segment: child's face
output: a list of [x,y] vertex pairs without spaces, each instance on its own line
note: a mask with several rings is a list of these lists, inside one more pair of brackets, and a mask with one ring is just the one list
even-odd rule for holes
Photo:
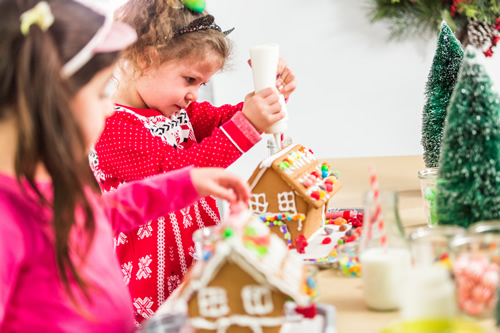
[[100,71],[93,77],[91,81],[81,88],[73,98],[72,103],[72,107],[81,128],[85,136],[86,142],[88,148],[97,141],[104,128],[106,118],[110,116],[114,113],[114,108],[112,100],[106,92],[106,86],[113,74],[114,66],[111,66]]
[[214,54],[208,53],[204,60],[182,59],[176,59],[167,61],[156,67],[151,67],[145,70],[143,75],[138,81],[136,87],[138,93],[147,108],[155,109],[161,112],[164,116],[169,117],[185,108],[193,101],[197,100],[200,86],[208,82],[213,75],[220,69],[220,59]]

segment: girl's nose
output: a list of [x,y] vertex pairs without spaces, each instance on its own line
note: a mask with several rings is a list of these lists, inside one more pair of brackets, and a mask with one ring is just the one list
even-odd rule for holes
[[186,100],[190,102],[196,101],[198,97],[198,92],[199,88],[198,87],[191,89],[186,95]]

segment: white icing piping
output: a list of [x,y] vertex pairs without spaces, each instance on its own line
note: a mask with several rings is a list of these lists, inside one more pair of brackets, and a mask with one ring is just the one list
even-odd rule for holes
[[262,327],[272,327],[281,326],[285,321],[285,317],[256,317],[240,315],[234,315],[234,316],[219,318],[215,321],[210,321],[204,318],[197,317],[190,319],[190,324],[194,327],[200,329],[213,330],[217,330],[217,333],[221,333],[226,332],[227,328],[233,325],[250,328],[253,333],[263,333]]

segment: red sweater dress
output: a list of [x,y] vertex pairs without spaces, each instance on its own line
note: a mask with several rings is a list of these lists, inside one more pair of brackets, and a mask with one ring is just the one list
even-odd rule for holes
[[[107,120],[105,128],[89,157],[90,163],[96,178],[104,192],[117,190],[124,183],[191,165],[198,167],[227,167],[261,139],[260,135],[253,126],[241,112],[243,103],[234,106],[226,105],[215,107],[206,102],[202,103],[192,102],[188,108],[168,118],[155,109],[139,109],[117,105],[115,114]],[[179,211],[149,222],[134,231],[115,235],[115,248],[124,277],[124,281],[131,292],[137,323],[151,316],[180,283],[193,261],[194,247],[192,236],[197,229],[219,223],[219,215],[215,199],[211,197],[206,197]]]

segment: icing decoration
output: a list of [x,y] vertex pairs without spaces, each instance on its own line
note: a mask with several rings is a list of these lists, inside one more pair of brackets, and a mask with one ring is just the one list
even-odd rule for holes
[[267,212],[268,203],[267,202],[265,193],[261,193],[257,194],[252,194],[251,197],[249,204],[250,205],[250,209],[253,214],[261,214]]
[[229,313],[228,301],[227,300],[226,290],[222,288],[218,287],[207,287],[198,291],[198,299],[199,311],[202,316],[211,317],[218,317]]
[[294,194],[291,190],[290,192],[286,192],[278,193],[278,200],[279,210],[282,212],[291,212],[296,215],[295,196]]
[[204,10],[206,6],[206,4],[205,0],[181,0],[182,4],[187,8],[197,13],[202,13]]
[[265,286],[255,285],[247,285],[242,289],[241,294],[245,311],[247,313],[251,315],[262,315],[267,314],[273,311],[273,305],[271,292],[269,288]]

